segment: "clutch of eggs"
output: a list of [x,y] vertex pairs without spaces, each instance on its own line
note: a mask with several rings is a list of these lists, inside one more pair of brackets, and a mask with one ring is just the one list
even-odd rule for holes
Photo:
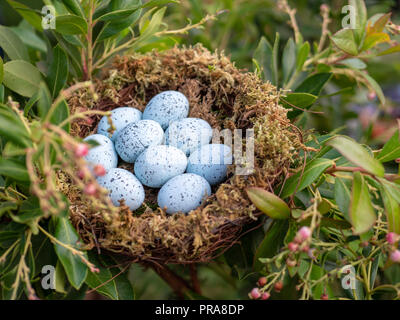
[[[87,137],[84,141],[94,141],[97,145],[89,149],[89,154],[85,157],[90,168],[98,164],[103,165],[106,170],[106,175],[97,178],[99,184],[108,190],[110,199],[115,206],[119,206],[122,200],[131,210],[136,210],[142,205],[145,199],[144,186],[152,188],[160,188],[157,199],[158,205],[169,214],[177,212],[187,213],[201,205],[204,199],[211,195],[211,187],[223,182],[227,176],[228,165],[232,164],[232,152],[229,146],[221,144],[210,144],[212,137],[212,128],[205,120],[197,118],[188,118],[189,110],[189,101],[182,93],[175,91],[164,91],[153,97],[146,106],[143,113],[132,107],[120,107],[111,111],[112,129],[109,117],[105,116],[101,119],[98,125],[97,133]],[[134,173],[118,167],[118,157],[125,162],[134,164]]]

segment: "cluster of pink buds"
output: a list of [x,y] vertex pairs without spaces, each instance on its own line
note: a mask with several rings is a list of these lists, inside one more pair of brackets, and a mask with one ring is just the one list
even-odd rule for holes
[[387,233],[386,237],[386,241],[390,244],[392,245],[395,244],[400,241],[400,235],[397,234],[393,232],[388,232],[390,233]]
[[266,285],[267,283],[267,278],[265,277],[260,277],[257,282],[257,285],[258,287],[253,288],[249,294],[249,298],[255,300],[257,299],[266,300],[270,298],[270,293],[268,292],[261,292],[259,287],[262,287]]
[[75,156],[80,157],[78,158],[84,157],[89,154],[89,149],[87,145],[88,144],[83,143],[79,143],[75,148]]
[[311,237],[312,233],[309,227],[305,226],[302,226],[298,231],[294,239],[295,242],[299,244],[300,244],[306,241]]

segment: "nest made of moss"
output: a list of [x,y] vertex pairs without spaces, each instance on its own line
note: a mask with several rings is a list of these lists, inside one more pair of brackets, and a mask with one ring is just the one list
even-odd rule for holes
[[[301,145],[299,134],[287,118],[287,110],[279,105],[279,91],[269,83],[263,83],[256,74],[240,70],[222,53],[211,53],[201,45],[187,48],[174,48],[166,51],[117,57],[102,79],[96,81],[96,92],[99,98],[95,101],[89,91],[81,91],[70,99],[71,112],[90,110],[108,110],[125,105],[143,110],[149,100],[158,93],[167,90],[178,90],[188,98],[190,105],[189,116],[203,118],[215,129],[254,129],[255,160],[253,173],[246,176],[236,175],[233,166],[227,181],[214,188],[212,195],[204,201],[203,205],[187,214],[178,213],[168,216],[155,202],[157,190],[146,188],[145,205],[135,213],[121,205],[119,214],[107,218],[107,213],[94,211],[77,190],[71,186],[63,188],[70,201],[71,220],[87,245],[129,256],[134,261],[151,260],[164,263],[192,263],[209,261],[237,240],[244,226],[257,219],[258,211],[248,198],[245,189],[250,186],[256,186],[271,190],[285,176]],[[92,121],[75,121],[72,126],[72,134],[81,137],[94,133],[100,116],[92,116]],[[119,166],[132,170],[132,166],[123,164]]]

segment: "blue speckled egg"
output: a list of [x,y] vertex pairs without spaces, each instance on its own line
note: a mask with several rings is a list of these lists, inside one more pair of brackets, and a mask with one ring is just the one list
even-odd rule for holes
[[125,128],[120,131],[116,139],[115,144],[115,148],[119,156],[126,162],[130,163],[134,163],[138,156],[148,147],[154,145],[159,145],[163,142],[164,138],[164,132],[160,125],[156,122],[152,120],[140,120],[140,121],[128,124]]
[[212,128],[205,120],[197,118],[185,118],[180,120],[172,122],[166,131],[165,136],[165,142],[167,145],[171,145],[180,149],[188,156],[191,152],[195,150],[202,145],[209,144],[211,140],[212,136]]
[[130,172],[126,170],[118,168],[114,168],[109,170],[105,176],[97,178],[99,185],[103,187],[109,191],[109,196],[112,202],[116,206],[120,206],[119,200],[125,200],[125,204],[132,210],[138,209],[142,204],[145,198],[145,192],[143,187],[139,180]]
[[114,142],[118,132],[128,125],[129,123],[136,122],[142,119],[142,112],[132,107],[120,107],[111,111],[111,117],[115,130],[111,137],[109,136],[111,135],[108,131],[110,127],[107,116],[102,117],[98,125],[97,133],[110,138]]
[[187,213],[201,205],[204,199],[211,194],[211,188],[208,182],[202,177],[198,175],[190,173],[186,173],[174,177],[165,183],[158,193],[158,203],[159,207],[165,209],[168,214],[179,212]]
[[151,99],[147,105],[143,113],[143,119],[147,119],[157,121],[161,126],[164,130],[169,126],[170,122],[184,118],[188,117],[189,109],[189,103],[186,97],[181,93],[177,91],[165,91],[158,94]]
[[102,164],[106,171],[112,168],[117,167],[118,161],[118,157],[113,144],[110,139],[103,135],[98,134],[94,134],[85,138],[83,141],[87,142],[94,141],[100,145],[91,147],[87,156],[85,156],[85,159],[88,163],[90,169],[92,169],[95,165]]
[[185,172],[187,165],[187,159],[184,153],[180,150],[172,146],[162,145],[151,146],[138,156],[135,162],[134,169],[136,177],[146,186],[154,188],[159,188],[170,179]]
[[222,182],[226,179],[227,173],[228,165],[232,164],[232,151],[230,147],[226,145],[222,144],[210,144],[208,145],[204,145],[199,148],[192,153],[188,159],[188,163],[187,172],[196,174],[201,176],[207,180],[211,185],[215,185]]

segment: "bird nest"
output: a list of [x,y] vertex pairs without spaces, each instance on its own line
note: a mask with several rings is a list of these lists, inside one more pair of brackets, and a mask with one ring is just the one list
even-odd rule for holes
[[[169,215],[156,205],[157,189],[146,188],[145,204],[133,213],[122,203],[117,212],[111,215],[105,210],[97,210],[85,201],[81,191],[65,182],[63,189],[70,202],[71,220],[88,247],[109,251],[130,257],[132,261],[185,264],[210,261],[234,243],[243,233],[244,227],[257,220],[259,213],[246,195],[246,187],[255,186],[271,190],[284,178],[302,145],[298,130],[287,120],[287,110],[279,105],[279,90],[269,83],[263,83],[256,74],[240,70],[222,53],[212,53],[200,45],[187,48],[175,48],[162,52],[155,51],[145,54],[136,54],[117,57],[110,68],[104,72],[103,78],[95,81],[96,100],[89,91],[81,91],[70,99],[71,112],[94,110],[107,111],[125,105],[134,107],[142,111],[150,99],[158,93],[167,90],[178,90],[188,98],[190,105],[190,116],[204,119],[215,129],[254,129],[254,171],[248,175],[236,175],[235,164],[230,167],[229,174],[225,182],[213,188],[213,194],[198,208],[187,214],[179,213]],[[74,136],[83,137],[96,132],[99,115],[92,115],[90,121],[80,120],[73,123],[71,131]],[[120,167],[133,171],[133,165],[121,163]],[[246,142],[242,140],[244,151]]]

